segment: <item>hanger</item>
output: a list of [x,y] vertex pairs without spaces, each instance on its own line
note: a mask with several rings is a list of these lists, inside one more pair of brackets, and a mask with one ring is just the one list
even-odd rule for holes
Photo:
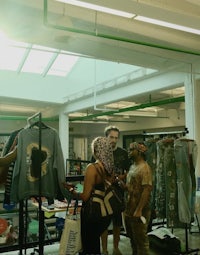
[[29,125],[29,128],[40,128],[41,126],[42,129],[46,129],[50,127],[48,126],[44,123],[42,122],[37,121]]

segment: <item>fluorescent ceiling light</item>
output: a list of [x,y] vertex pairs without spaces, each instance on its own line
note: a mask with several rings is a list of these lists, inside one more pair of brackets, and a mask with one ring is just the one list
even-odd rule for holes
[[69,116],[70,117],[72,118],[73,116],[73,118],[78,117],[82,117],[87,116],[86,113],[80,112],[72,112],[74,113],[70,113]]
[[185,87],[178,87],[178,88],[167,90],[161,91],[162,94],[166,94],[172,96],[170,97],[184,96],[185,94]]
[[121,108],[132,107],[138,104],[134,103],[136,102],[123,101],[119,101],[117,102],[105,105],[106,108],[121,109]]
[[165,27],[166,27],[178,30],[191,33],[200,35],[200,30],[196,29],[195,29],[188,27],[183,26],[172,23],[167,22],[159,20],[146,17],[142,16],[137,16],[133,18],[136,20],[141,21],[153,24],[158,25]]
[[136,116],[147,117],[156,117],[158,116],[158,112],[156,111],[151,111],[139,110],[135,110],[137,111],[125,112],[124,111],[123,116],[127,115],[132,117]]
[[81,123],[88,124],[94,123],[103,124],[107,124],[108,122],[109,121],[104,121],[96,119],[97,120],[77,120],[72,122],[75,123],[80,123],[83,124]]
[[102,12],[119,16],[127,18],[132,18],[136,15],[135,14],[122,11],[101,6],[93,4],[80,1],[76,0],[56,0],[56,1],[77,6],[85,8],[90,9],[97,11]]
[[33,113],[35,112],[35,108],[26,106],[22,106],[10,105],[0,104],[0,111],[10,112],[14,112],[18,111],[16,112],[27,113]]
[[153,24],[158,25],[165,27],[191,33],[200,35],[200,30],[171,23],[160,20],[150,18],[138,15],[131,13],[125,12],[118,10],[101,6],[93,4],[80,1],[76,0],[56,0],[56,1],[77,6],[102,12],[119,16],[127,18],[133,18],[136,20],[145,22]]

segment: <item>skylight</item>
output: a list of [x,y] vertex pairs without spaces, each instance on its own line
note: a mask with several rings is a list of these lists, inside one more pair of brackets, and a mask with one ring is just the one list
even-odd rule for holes
[[64,52],[60,54],[59,54],[51,67],[48,72],[48,76],[49,75],[66,76],[71,70],[72,68],[75,64],[79,57],[71,55],[63,54]]
[[10,71],[32,73],[43,75],[43,76],[48,75],[52,75],[66,77],[73,67],[78,59],[78,57],[73,55],[74,54],[64,51],[60,51],[56,49],[41,46],[37,45],[31,45],[27,43],[11,41],[12,40],[5,39],[0,45],[0,56],[1,54],[0,63],[0,70],[6,71],[6,70]]
[[0,70],[5,70],[16,71],[18,68],[21,62],[21,60],[24,54],[25,54],[26,48],[18,48],[6,46],[2,47],[0,47],[0,57],[1,55],[0,62]]
[[36,49],[31,49],[25,62],[22,69],[20,70],[23,72],[35,73],[42,74],[44,71],[49,62],[53,56],[53,52],[39,51]]

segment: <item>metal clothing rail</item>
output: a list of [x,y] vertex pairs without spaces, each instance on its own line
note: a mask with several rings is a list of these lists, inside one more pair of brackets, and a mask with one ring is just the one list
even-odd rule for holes
[[[177,254],[175,251],[173,254],[174,255],[187,255],[189,254],[198,255],[198,253],[200,250],[199,248],[189,248],[188,235],[188,230],[190,230],[190,224],[185,223],[184,229],[185,231],[185,251],[180,251],[182,252]],[[143,135],[146,136],[144,135],[150,136],[155,135],[159,135],[176,134],[185,134],[189,133],[188,129],[186,127],[184,131],[175,131],[165,132],[151,133],[147,133],[144,131]],[[186,139],[189,140],[191,139]]]
[[180,254],[176,254],[179,255],[186,255],[191,254],[198,255],[198,253],[200,250],[199,248],[196,248],[192,249],[194,248],[189,248],[188,239],[188,234],[189,226],[186,222],[185,227],[185,251]]
[[143,135],[146,136],[161,135],[176,134],[185,134],[189,133],[188,128],[185,128],[185,130],[177,131],[172,131],[164,132],[166,131],[160,132],[155,132],[149,133],[145,131],[143,131]]
[[[42,131],[41,133],[42,127],[42,116],[40,112],[38,112],[27,119],[27,124],[30,126],[34,125],[34,122],[32,125],[30,121],[33,119],[38,118],[37,124],[38,130],[38,144],[39,154],[38,152],[39,170],[38,168],[39,173],[38,200],[38,206],[39,214],[38,212],[39,220],[39,248],[39,255],[43,255],[44,251],[44,217],[42,209],[42,195],[41,174],[41,168],[42,158],[41,153],[42,135]],[[27,247],[26,241],[27,235],[27,224],[28,226],[27,219],[28,209],[27,205],[27,201],[26,199],[25,211],[24,210],[24,201],[20,201],[19,216],[19,226],[20,232],[19,237],[20,235],[19,246],[20,246],[19,255],[23,255],[22,251],[25,247],[25,251]],[[23,217],[24,211],[25,213],[25,228],[24,226]],[[25,244],[24,242],[25,239]],[[33,254],[35,253],[30,253]],[[26,255],[26,251],[25,252]]]

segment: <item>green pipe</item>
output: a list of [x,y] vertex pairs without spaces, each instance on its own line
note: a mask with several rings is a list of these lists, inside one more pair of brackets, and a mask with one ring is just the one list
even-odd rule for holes
[[48,27],[60,30],[87,35],[92,36],[118,41],[130,43],[140,45],[156,48],[161,49],[168,50],[176,52],[190,54],[198,56],[200,56],[200,52],[196,52],[188,50],[181,49],[169,47],[161,45],[145,42],[138,41],[126,38],[114,36],[112,35],[103,34],[90,31],[82,30],[68,27],[60,26],[54,24],[50,24],[48,21],[48,5],[47,1],[49,0],[44,0],[44,25],[48,26]]
[[[158,106],[173,103],[179,102],[183,102],[185,101],[185,97],[183,95],[182,97],[172,98],[159,101],[142,104],[135,106],[129,107],[111,111],[98,113],[99,114],[93,114],[85,116],[80,117],[72,118],[69,119],[70,122],[81,120],[89,120],[94,121],[94,120],[91,119],[100,116],[108,115],[113,115],[116,113],[131,111],[135,110],[142,109],[153,106]],[[26,116],[16,116],[0,115],[0,120],[9,120],[7,121],[20,120],[27,121],[28,117]],[[50,121],[58,121],[59,119],[59,118],[55,116],[56,117],[46,118],[42,118],[42,120],[47,122]],[[118,121],[113,121],[116,122],[120,122]],[[100,122],[101,121],[103,120],[99,120]],[[96,121],[98,121],[98,120],[95,120]],[[122,121],[125,122],[127,121]]]
[[70,122],[75,121],[82,120],[86,120],[98,117],[98,116],[102,116],[107,115],[107,116],[116,114],[117,113],[125,112],[130,111],[147,108],[148,107],[157,106],[174,103],[180,102],[184,102],[186,97],[182,96],[181,97],[171,98],[159,101],[147,103],[142,104],[134,106],[111,111],[103,112],[96,114],[92,114],[90,115],[73,118],[70,118],[69,120]]

